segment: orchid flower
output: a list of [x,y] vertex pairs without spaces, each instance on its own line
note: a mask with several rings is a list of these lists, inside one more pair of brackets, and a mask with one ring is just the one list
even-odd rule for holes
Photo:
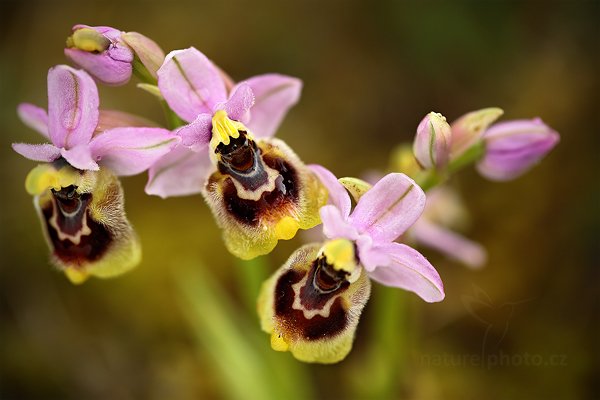
[[76,64],[85,70],[100,82],[104,84],[117,86],[126,84],[130,79],[135,66],[146,82],[156,82],[156,73],[164,59],[164,54],[160,47],[152,40],[136,32],[124,32],[108,26],[90,26],[79,24],[72,28],[73,33],[67,40],[67,46],[64,51],[65,55]]
[[[110,112],[100,117],[97,89],[91,77],[85,72],[62,65],[50,69],[48,76],[48,112],[32,104],[21,104],[17,110],[24,122],[50,140],[52,144],[35,145],[19,143],[13,144],[13,150],[29,159],[44,162],[29,173],[26,180],[26,189],[33,196],[55,264],[75,283],[83,282],[90,275],[102,277],[114,276],[134,267],[140,260],[139,242],[124,213],[122,188],[115,175],[133,175],[145,170],[177,144],[179,138],[167,130],[153,127],[113,127],[132,121],[136,123],[141,121],[124,113]],[[100,132],[103,126],[113,128]]]
[[439,302],[445,297],[442,282],[436,270],[420,253],[408,246],[394,241],[416,222],[425,207],[425,194],[413,180],[403,174],[395,173],[386,175],[370,189],[348,186],[357,199],[356,207],[351,213],[351,201],[346,189],[331,172],[319,166],[311,166],[329,190],[330,203],[320,209],[324,235],[329,239],[323,244],[312,244],[299,249],[262,287],[258,305],[262,329],[271,335],[271,344],[275,350],[292,352],[295,358],[308,362],[333,363],[342,360],[350,351],[358,319],[370,293],[370,280],[414,292],[427,302]]
[[194,48],[170,52],[158,72],[158,86],[162,95],[172,110],[188,124],[178,129],[177,133],[182,139],[181,145],[151,168],[146,192],[163,197],[202,193],[223,232],[225,243],[231,253],[241,258],[248,259],[271,252],[279,240],[291,239],[299,229],[306,229],[319,224],[318,208],[325,203],[327,194],[317,178],[285,143],[272,137],[288,109],[296,103],[300,94],[301,82],[295,78],[274,74],[257,76],[236,84],[228,94],[222,74],[203,54]]
[[[161,93],[168,105],[180,118],[188,123],[179,129],[178,133],[183,139],[182,146],[150,169],[150,177],[146,190],[147,194],[158,195],[162,198],[200,193],[204,190],[204,183],[212,168],[208,145],[212,137],[212,118],[216,111],[223,110],[233,119],[239,118],[241,123],[245,123],[257,139],[272,137],[289,109],[298,101],[302,85],[299,79],[277,74],[267,74],[254,77],[239,83],[228,92],[221,72],[206,56],[196,49],[192,47],[187,49],[173,51],[168,54],[163,65],[158,72],[158,84]],[[219,113],[223,120],[226,115]],[[185,180],[181,179],[185,172]]]

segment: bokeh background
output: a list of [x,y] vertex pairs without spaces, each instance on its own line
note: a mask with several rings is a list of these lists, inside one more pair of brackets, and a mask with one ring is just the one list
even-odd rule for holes
[[[302,1],[84,1],[0,1],[0,179],[3,184],[0,229],[0,397],[4,399],[231,399],[477,399],[531,398],[574,399],[598,398],[599,186],[598,32],[599,1]],[[305,85],[301,102],[290,112],[278,134],[307,162],[325,164],[339,176],[359,176],[370,169],[385,170],[393,146],[411,140],[420,119],[432,109],[453,119],[468,111],[488,106],[503,107],[506,119],[540,116],[561,134],[561,144],[538,166],[522,178],[506,183],[491,183],[468,169],[454,180],[472,214],[466,233],[489,249],[487,267],[476,272],[424,249],[444,280],[447,296],[442,303],[428,305],[412,294],[376,286],[359,326],[354,349],[346,360],[333,366],[307,365],[295,361],[290,354],[270,351],[268,336],[260,332],[254,304],[260,283],[302,243],[302,237],[281,244],[273,254],[247,264],[228,255],[212,218],[200,196],[162,200],[144,195],[145,176],[124,179],[128,215],[143,241],[144,261],[138,269],[114,280],[93,280],[75,287],[47,263],[47,251],[31,201],[22,184],[33,164],[10,150],[11,141],[38,142],[43,139],[19,122],[14,108],[23,100],[46,106],[46,69],[65,62],[62,51],[65,39],[75,23],[112,26],[149,35],[167,51],[195,45],[238,80],[264,72],[280,72],[300,77]],[[152,97],[131,85],[117,88],[101,88],[101,106],[137,113],[162,122],[161,110]]]

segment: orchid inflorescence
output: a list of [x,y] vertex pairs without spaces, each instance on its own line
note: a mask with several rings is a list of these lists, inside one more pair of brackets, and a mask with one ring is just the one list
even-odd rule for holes
[[[64,54],[81,69],[59,64],[48,71],[48,111],[31,104],[19,104],[18,113],[25,124],[40,132],[51,144],[12,144],[15,152],[40,163],[26,177],[26,191],[33,196],[54,265],[74,283],[81,283],[91,276],[109,278],[130,270],[141,262],[141,244],[125,215],[122,187],[117,177],[148,172],[147,194],[165,197],[202,194],[222,231],[225,246],[235,256],[246,260],[270,253],[280,240],[291,240],[299,230],[322,226],[323,240],[300,247],[262,286],[257,306],[263,330],[270,334],[273,349],[291,352],[298,360],[334,364],[349,354],[360,314],[370,295],[371,281],[413,292],[427,302],[439,302],[446,296],[439,273],[421,253],[401,241],[431,247],[473,268],[484,264],[486,256],[484,248],[449,229],[466,213],[458,196],[445,182],[456,172],[473,163],[480,174],[492,180],[509,180],[522,175],[556,146],[560,136],[539,119],[494,123],[504,112],[494,107],[467,113],[450,125],[440,113],[428,113],[418,126],[412,146],[399,146],[392,158],[391,174],[338,179],[322,165],[306,165],[284,141],[272,137],[289,109],[299,101],[302,84],[298,78],[277,74],[259,75],[237,83],[193,46],[165,54],[155,42],[141,34],[112,28],[75,25]],[[137,86],[155,95],[164,106],[168,127],[125,112],[101,109],[96,82],[108,85],[125,85],[134,74],[142,81]]]

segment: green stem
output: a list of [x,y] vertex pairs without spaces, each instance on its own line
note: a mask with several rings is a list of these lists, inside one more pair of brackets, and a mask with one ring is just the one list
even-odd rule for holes
[[411,324],[408,321],[406,298],[406,293],[393,288],[379,287],[373,299],[373,316],[374,322],[372,336],[373,340],[366,361],[359,372],[361,376],[369,376],[369,384],[365,385],[361,378],[356,380],[355,393],[358,393],[360,398],[377,399],[390,399],[397,398],[401,389],[406,383],[403,378],[406,374],[406,363],[408,356],[408,329]]
[[157,85],[157,80],[148,70],[143,64],[136,54],[132,63],[133,73],[141,82],[150,84]]
[[257,399],[274,400],[302,400],[315,398],[310,382],[309,372],[305,365],[294,360],[290,355],[276,352],[270,348],[268,336],[254,327],[256,315],[250,320],[246,311],[239,310],[228,291],[211,275],[210,269],[203,265],[191,265],[181,261],[177,265],[184,265],[173,276],[179,287],[181,309],[191,324],[192,331],[195,335],[199,357],[211,359],[214,371],[207,375],[218,377],[225,398],[233,400]]
[[418,185],[425,191],[427,191],[432,188],[444,182],[447,178],[446,174],[440,174],[436,169],[429,169],[431,170],[426,170],[417,175],[415,179]]
[[443,183],[451,176],[466,167],[476,162],[482,158],[485,153],[485,145],[483,141],[480,141],[469,148],[462,154],[458,157],[450,161],[450,162],[444,171],[439,171],[432,169],[424,171],[415,178],[417,183],[425,192]]
[[244,303],[253,315],[256,311],[256,303],[262,283],[268,278],[269,272],[269,266],[267,262],[267,257],[258,257],[251,260],[244,260],[236,259],[235,264],[236,276],[239,277],[238,282],[239,287]]
[[143,64],[136,54],[132,63],[133,73],[144,84],[139,86],[147,86],[156,90],[151,90],[145,89],[156,96],[159,100],[163,109],[168,129],[174,129],[182,126],[186,124],[169,106],[162,96],[157,86],[157,80],[148,70]]
[[457,172],[467,166],[481,159],[485,153],[485,144],[483,141],[479,141],[469,148],[461,155],[455,159],[450,162],[447,168],[448,174],[453,174]]
[[167,127],[170,129],[175,129],[186,124],[168,105],[164,99],[160,101],[167,123]]

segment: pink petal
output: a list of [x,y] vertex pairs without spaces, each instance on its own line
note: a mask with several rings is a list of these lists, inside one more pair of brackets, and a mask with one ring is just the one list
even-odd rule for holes
[[182,146],[183,145],[190,148],[194,151],[200,151],[207,147],[210,141],[212,134],[212,114],[200,114],[196,119],[189,124],[182,127],[177,130],[176,133],[181,139]]
[[253,77],[239,83],[233,90],[241,85],[245,84],[249,85],[253,92],[255,97],[255,103],[251,111],[251,119],[247,125],[257,138],[273,136],[290,108],[298,102],[302,87],[302,80],[288,76],[276,74],[266,74]]
[[70,149],[61,149],[61,154],[64,159],[71,165],[76,169],[85,170],[99,170],[99,166],[93,158],[90,148],[88,144],[83,144],[74,147]]
[[371,278],[387,286],[398,287],[415,293],[428,302],[438,302],[444,299],[445,295],[442,281],[439,275],[433,266],[429,263],[425,257],[415,250],[408,246],[398,243],[389,243],[380,249],[384,251],[390,256],[391,262],[388,266],[380,266],[368,274]]
[[357,228],[360,233],[367,233],[372,237],[374,242],[391,242],[407,230],[420,217],[425,205],[425,195],[422,189],[409,177],[400,173],[392,173],[385,176],[361,197],[350,218],[350,222]]
[[224,108],[229,118],[245,123],[247,123],[250,117],[249,111],[255,102],[255,98],[251,88],[245,84],[236,86],[233,91],[228,101],[224,104]]
[[29,103],[21,103],[17,108],[17,112],[20,118],[24,124],[38,132],[48,139],[50,139],[48,132],[48,116],[46,110]]
[[59,65],[49,70],[48,77],[48,115],[49,119],[48,128],[51,140],[55,146],[62,148],[70,148],[75,146],[88,144],[98,123],[98,110],[99,100],[96,86],[91,77],[83,71],[77,70],[65,65]]
[[385,250],[382,250],[381,247],[374,247],[372,238],[368,235],[360,235],[356,241],[357,250],[360,261],[367,272],[374,271],[377,267],[389,265],[392,260]]
[[195,119],[199,114],[204,113],[212,114],[216,104],[226,101],[227,97],[224,83],[213,63],[194,47],[183,50],[170,51],[158,72],[158,86],[168,104],[180,117],[189,122]]
[[110,168],[115,174],[124,176],[137,174],[147,169],[167,153],[179,142],[179,138],[166,129],[142,127],[121,127],[106,131],[93,138],[90,144],[90,148],[95,159],[100,161],[101,165]]
[[358,233],[354,227],[349,224],[341,214],[339,209],[332,205],[328,205],[321,207],[319,211],[323,225],[323,232],[325,236],[331,239],[340,238],[346,238],[350,240],[354,240],[358,237]]
[[481,268],[486,262],[487,258],[487,254],[483,246],[441,226],[430,223],[420,218],[409,231],[416,242],[430,248],[438,251],[449,257],[458,261],[471,268]]
[[317,176],[321,182],[329,192],[328,203],[333,205],[339,209],[344,219],[348,219],[351,207],[351,199],[346,189],[338,180],[333,173],[321,165],[313,164],[307,166],[317,175]]
[[156,162],[149,170],[149,179],[145,189],[146,193],[150,195],[155,195],[165,198],[173,196],[182,196],[200,193],[204,188],[208,175],[212,169],[212,164],[208,156],[207,152],[196,153],[181,145],[176,147],[169,153]]
[[50,144],[33,144],[17,143],[13,143],[12,147],[14,151],[27,158],[34,161],[51,162],[57,159],[61,156],[60,149]]

